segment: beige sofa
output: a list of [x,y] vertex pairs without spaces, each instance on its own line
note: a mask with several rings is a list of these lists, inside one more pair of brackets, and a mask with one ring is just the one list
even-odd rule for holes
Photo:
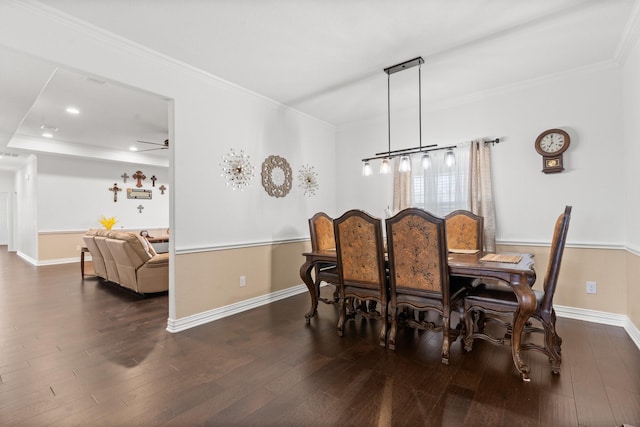
[[118,231],[110,231],[99,229],[91,229],[82,237],[91,255],[96,275],[100,277],[141,294],[161,292],[168,290],[168,253],[156,254],[153,248],[144,237],[134,233]]

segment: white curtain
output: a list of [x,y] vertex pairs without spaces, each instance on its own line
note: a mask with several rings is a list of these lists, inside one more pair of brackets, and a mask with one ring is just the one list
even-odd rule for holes
[[448,166],[445,161],[448,150],[438,150],[429,152],[430,160],[428,169],[422,167],[422,154],[412,155],[411,172],[399,172],[399,161],[395,161],[393,166],[394,174],[393,213],[410,206],[423,208],[433,214],[443,217],[454,210],[463,209],[484,217],[484,238],[485,250],[495,252],[495,208],[492,194],[490,153],[492,148],[479,139],[458,144],[452,151],[455,157],[455,164]]
[[470,188],[470,210],[474,213],[484,218],[484,242],[485,250],[489,252],[495,252],[495,230],[496,226],[495,217],[495,207],[492,192],[491,167],[491,161],[490,157],[491,147],[480,140],[472,141],[471,159],[470,164],[471,169],[470,176],[471,181]]
[[413,206],[420,207],[438,216],[444,216],[453,210],[460,209],[470,210],[469,200],[470,182],[469,176],[470,170],[471,142],[463,142],[451,150],[455,159],[455,164],[448,166],[445,162],[448,150],[439,150],[429,152],[430,161],[427,169],[422,168],[422,154],[414,155],[412,166],[412,179],[414,186],[412,201]]
[[392,165],[393,169],[394,179],[392,215],[411,206],[412,196],[412,184],[411,171],[402,172],[399,170],[400,162],[400,158],[395,158]]

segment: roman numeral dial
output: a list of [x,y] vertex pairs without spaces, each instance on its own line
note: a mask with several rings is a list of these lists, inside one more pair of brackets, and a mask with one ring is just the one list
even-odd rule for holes
[[543,156],[543,167],[542,172],[547,173],[559,172],[564,171],[562,154],[568,149],[570,142],[570,137],[567,132],[561,129],[550,129],[541,133],[537,138],[535,142],[535,148],[538,153]]

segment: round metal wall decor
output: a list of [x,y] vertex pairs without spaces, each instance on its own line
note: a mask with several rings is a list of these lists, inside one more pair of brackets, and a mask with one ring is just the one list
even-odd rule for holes
[[231,149],[229,153],[223,157],[223,162],[221,163],[222,171],[222,176],[227,180],[226,184],[230,186],[234,189],[242,190],[250,185],[250,183],[254,176],[254,166],[250,163],[249,156],[245,154],[241,149],[239,153],[232,149]]
[[290,191],[292,184],[292,170],[287,160],[279,156],[270,155],[262,164],[262,184],[265,190],[270,196],[277,197],[285,197]]
[[317,174],[315,171],[313,166],[305,165],[298,171],[299,187],[303,189],[305,195],[310,197],[315,195],[319,187],[317,179]]

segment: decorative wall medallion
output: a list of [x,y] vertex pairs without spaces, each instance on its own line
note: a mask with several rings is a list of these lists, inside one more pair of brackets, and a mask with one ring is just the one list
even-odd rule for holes
[[273,197],[285,197],[290,191],[292,184],[292,170],[287,160],[279,156],[271,155],[262,163],[262,184],[266,192]]
[[232,148],[228,155],[223,156],[223,161],[221,165],[223,171],[222,176],[227,180],[226,184],[230,186],[234,189],[242,190],[250,185],[250,183],[254,176],[254,167],[249,160],[249,156],[245,154],[242,149],[238,154]]
[[317,174],[315,171],[313,166],[308,165],[304,165],[298,172],[298,178],[300,182],[299,187],[303,189],[305,195],[311,196],[315,195],[317,190],[319,189],[319,185],[317,179]]

